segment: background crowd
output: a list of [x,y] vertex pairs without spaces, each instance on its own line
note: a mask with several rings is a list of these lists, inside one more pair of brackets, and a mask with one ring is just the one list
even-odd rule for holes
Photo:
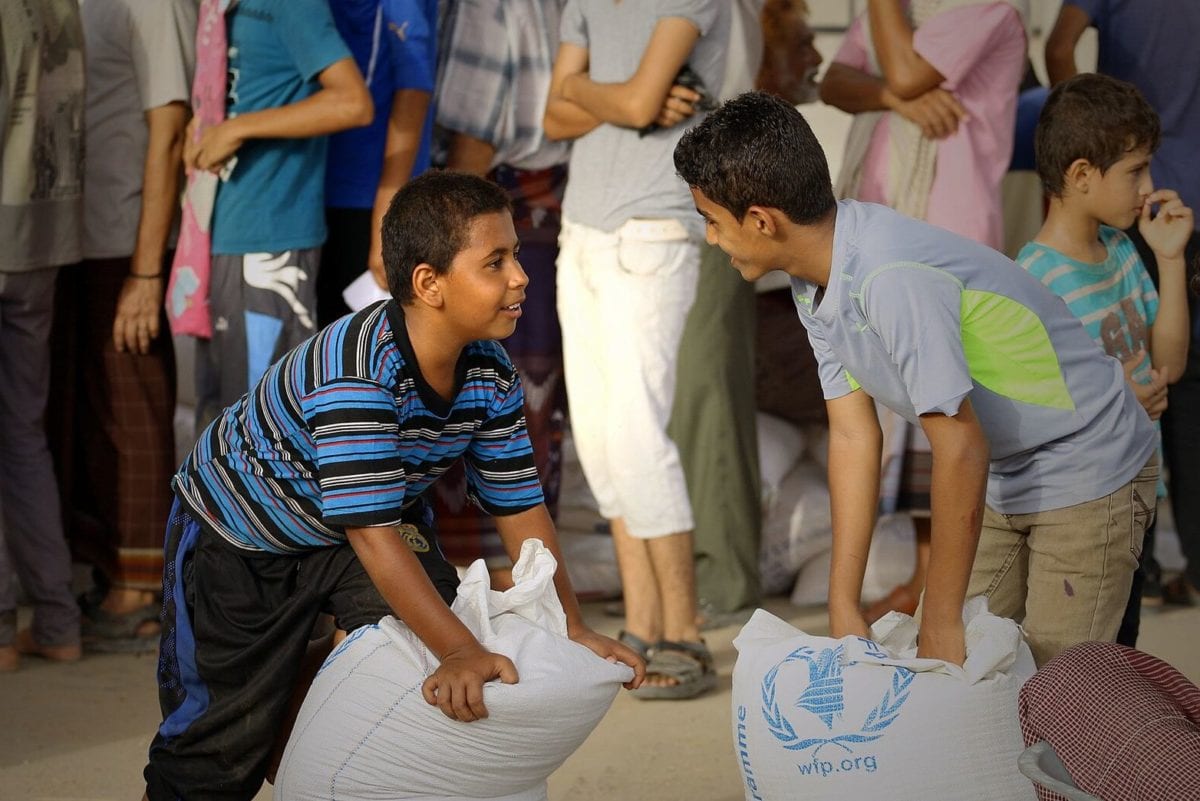
[[[755,292],[704,239],[688,190],[674,174],[670,153],[708,104],[758,87],[798,104],[820,100],[854,115],[837,187],[839,195],[882,203],[1000,250],[1005,247],[1000,182],[1031,151],[1033,126],[1045,95],[1028,62],[1029,4],[1016,0],[869,0],[817,87],[820,60],[801,0],[25,0],[0,6],[0,243],[0,634],[0,669],[15,669],[20,651],[68,662],[95,651],[156,648],[164,532],[178,445],[173,434],[177,375],[170,331],[195,335],[196,430],[250,388],[282,354],[348,310],[341,292],[365,270],[383,284],[379,222],[395,189],[433,165],[486,175],[510,193],[529,288],[518,332],[504,343],[525,385],[528,427],[548,505],[556,510],[567,425],[616,550],[624,594],[625,642],[657,654],[656,681],[671,698],[702,691],[712,666],[701,628],[760,601],[759,542],[762,520],[756,409],[782,409],[792,418],[821,419],[804,338],[787,289]],[[1154,183],[1176,189],[1189,207],[1200,203],[1200,164],[1191,152],[1200,133],[1200,55],[1188,45],[1188,31],[1200,30],[1200,6],[1173,0],[1171,13],[1147,15],[1121,0],[1066,0],[1046,48],[1051,83],[1075,74],[1075,44],[1089,26],[1099,30],[1099,70],[1137,85],[1162,119],[1162,143],[1152,161]],[[1200,579],[1196,425],[1188,413],[1200,385],[1193,296],[1191,353],[1182,374],[1150,378],[1144,406],[1161,421],[1173,512],[1189,568],[1164,584],[1147,546],[1122,639],[1133,645],[1139,601],[1190,603]],[[908,511],[916,523],[918,557],[914,574],[868,613],[915,609],[928,563],[930,456],[919,430],[884,412],[886,470],[880,509]],[[496,586],[506,586],[506,557],[488,517],[468,503],[460,467],[430,490],[443,549],[456,564],[486,558]],[[95,587],[77,599],[71,591],[71,558],[94,566]],[[16,631],[17,578],[35,609],[31,630]],[[1134,227],[1129,234],[1156,282],[1157,263]],[[1192,235],[1187,261],[1200,255],[1200,237]]]

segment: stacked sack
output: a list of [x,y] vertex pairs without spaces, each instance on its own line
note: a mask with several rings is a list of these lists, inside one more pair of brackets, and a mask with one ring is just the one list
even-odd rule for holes
[[984,598],[974,598],[964,608],[968,659],[962,668],[937,660],[915,658],[917,626],[910,617],[893,612],[875,624],[872,640],[856,637],[836,639],[811,636],[759,609],[733,642],[739,653],[733,676],[733,739],[747,801],[778,801],[801,798],[811,801],[877,798],[902,801],[951,798],[960,801],[1030,800],[1036,797],[1030,781],[1021,775],[1016,764],[1023,747],[1017,700],[1020,687],[1036,670],[1017,623],[988,614]]
[[546,799],[546,780],[582,743],[604,716],[621,685],[633,678],[632,668],[609,662],[566,637],[566,621],[553,586],[556,560],[539,540],[527,540],[513,571],[514,588],[502,593],[490,590],[488,572],[481,559],[469,568],[451,608],[487,649],[511,658],[519,674],[518,684],[487,683],[483,695],[490,717],[472,723],[455,722],[424,701],[420,687],[439,662],[405,625],[391,617],[352,633],[327,659],[305,699],[281,762],[274,790],[275,801],[365,801],[369,799],[539,801]]

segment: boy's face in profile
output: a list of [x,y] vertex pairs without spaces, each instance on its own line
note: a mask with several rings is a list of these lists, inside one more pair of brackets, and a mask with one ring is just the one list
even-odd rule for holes
[[502,339],[511,335],[521,314],[528,278],[517,260],[519,245],[510,212],[503,211],[477,216],[470,221],[467,245],[456,254],[448,271],[438,279],[449,321],[459,329],[467,340]]
[[1150,152],[1145,148],[1138,148],[1129,152],[1102,174],[1094,167],[1086,195],[1090,214],[1103,224],[1123,230],[1131,226],[1138,218],[1147,198],[1154,190],[1149,168]]
[[704,219],[706,240],[708,244],[718,247],[730,257],[731,264],[746,281],[752,282],[776,268],[767,254],[769,239],[756,229],[754,217],[749,213],[739,222],[730,211],[709,198],[699,189],[692,186],[691,190],[696,209]]

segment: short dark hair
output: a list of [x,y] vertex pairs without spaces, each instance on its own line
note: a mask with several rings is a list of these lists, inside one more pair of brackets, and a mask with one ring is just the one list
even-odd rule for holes
[[1046,193],[1057,198],[1064,193],[1066,171],[1075,160],[1084,159],[1104,173],[1128,153],[1136,149],[1145,148],[1152,153],[1159,147],[1161,128],[1158,115],[1134,85],[1105,75],[1085,72],[1057,85],[1049,94],[1040,114],[1035,136],[1036,169]]
[[761,92],[750,92],[731,99],[684,135],[674,151],[675,168],[686,183],[729,211],[740,223],[750,206],[759,205],[779,209],[795,224],[809,224],[823,219],[835,205],[827,161],[819,143],[808,124],[797,109],[780,98]]
[[476,216],[512,210],[511,202],[506,192],[496,184],[474,175],[454,171],[432,170],[410,181],[395,194],[382,221],[382,253],[389,290],[394,298],[402,304],[414,300],[412,284],[413,269],[419,264],[428,263],[438,275],[447,273],[457,254],[467,246],[470,223]]

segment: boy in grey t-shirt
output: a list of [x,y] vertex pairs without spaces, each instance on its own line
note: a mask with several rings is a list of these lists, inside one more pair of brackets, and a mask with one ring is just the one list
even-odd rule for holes
[[873,204],[833,200],[825,157],[801,114],[781,100],[749,93],[730,102],[682,139],[674,160],[708,226],[708,239],[723,248],[747,281],[779,268],[791,276],[795,302],[816,354],[830,421],[829,471],[835,533],[829,604],[833,636],[868,635],[859,597],[876,504],[880,462],[880,434],[874,400],[921,425],[933,445],[932,552],[918,655],[961,663],[966,658],[961,606],[966,595],[986,594],[994,613],[1021,619],[1039,664],[1076,642],[1115,638],[1146,527],[1152,518],[1158,469],[1153,426],[1125,382],[1120,363],[1104,354],[1057,298],[1010,260],[988,248]]

